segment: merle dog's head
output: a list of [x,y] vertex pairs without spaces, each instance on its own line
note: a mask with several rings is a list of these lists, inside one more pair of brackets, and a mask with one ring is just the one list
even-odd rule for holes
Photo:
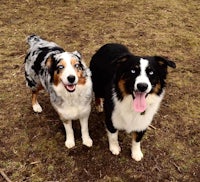
[[76,88],[77,85],[84,85],[88,76],[90,76],[90,72],[83,60],[79,52],[76,51],[71,53],[69,52],[65,52],[54,55],[51,56],[46,62],[47,67],[48,67],[51,78],[50,82],[56,87],[62,87],[64,86],[67,91],[70,92],[74,92]]
[[116,64],[116,74],[115,81],[117,96],[119,100],[126,96],[131,94],[134,99],[134,107],[137,112],[144,112],[146,108],[146,97],[148,97],[148,94],[154,94],[159,95],[162,93],[166,83],[167,69],[169,67],[175,68],[176,66],[174,62],[159,56],[147,57],[141,57],[135,56],[131,54],[127,54],[120,57],[113,62]]

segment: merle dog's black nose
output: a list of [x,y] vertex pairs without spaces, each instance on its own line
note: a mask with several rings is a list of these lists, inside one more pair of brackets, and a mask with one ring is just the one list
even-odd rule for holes
[[138,91],[143,92],[147,90],[148,86],[146,83],[138,83],[137,86]]
[[74,83],[75,79],[75,76],[71,75],[70,74],[67,78],[70,83]]

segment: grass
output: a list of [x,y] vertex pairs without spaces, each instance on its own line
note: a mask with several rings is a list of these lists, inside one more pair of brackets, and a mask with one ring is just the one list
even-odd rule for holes
[[[147,1],[143,0],[134,2],[129,0],[115,1],[90,1],[60,0],[56,1],[38,0],[23,0],[19,3],[12,0],[2,0],[0,6],[0,82],[0,101],[1,105],[0,114],[0,169],[13,181],[106,181],[199,181],[199,176],[200,147],[199,138],[199,122],[200,116],[199,112],[200,98],[199,92],[200,88],[199,83],[200,54],[199,50],[200,42],[199,20],[200,14],[199,8],[200,4],[198,0],[156,1]],[[123,152],[118,156],[114,156],[109,152],[107,138],[104,125],[104,115],[98,115],[94,109],[90,117],[90,132],[95,144],[91,149],[82,146],[78,121],[74,123],[76,147],[70,150],[66,149],[64,145],[65,136],[63,127],[51,105],[47,94],[42,93],[39,99],[44,110],[42,114],[33,114],[30,102],[30,91],[25,87],[23,64],[26,51],[28,47],[25,41],[26,37],[33,33],[37,34],[42,37],[55,42],[69,51],[80,50],[88,65],[91,57],[100,46],[109,42],[116,42],[126,44],[135,55],[163,55],[176,62],[178,68],[169,71],[168,84],[165,97],[160,109],[153,122],[157,130],[149,130],[142,141],[142,149],[144,153],[144,159],[140,162],[132,161],[130,154],[130,141],[131,137],[123,132],[120,133],[120,144]],[[0,175],[0,182],[5,179]]]

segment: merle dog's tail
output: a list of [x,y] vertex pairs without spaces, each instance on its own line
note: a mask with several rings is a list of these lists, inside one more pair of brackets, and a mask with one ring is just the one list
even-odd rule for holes
[[40,37],[34,34],[27,37],[27,42],[30,46],[30,47],[34,46],[34,45],[42,40]]

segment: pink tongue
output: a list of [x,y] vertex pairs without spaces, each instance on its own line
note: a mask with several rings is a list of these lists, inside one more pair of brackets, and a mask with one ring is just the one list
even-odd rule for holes
[[146,93],[136,92],[135,94],[135,98],[133,102],[133,106],[135,111],[138,112],[144,112],[146,109],[146,100],[145,99]]
[[72,91],[74,91],[75,87],[75,85],[66,85],[67,90]]

